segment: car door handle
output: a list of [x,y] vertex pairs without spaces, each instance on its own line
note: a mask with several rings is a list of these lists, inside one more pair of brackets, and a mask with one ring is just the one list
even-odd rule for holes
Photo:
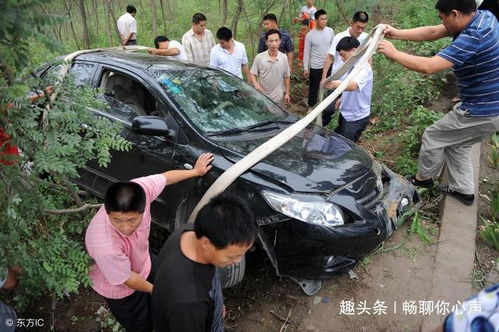
[[193,169],[193,166],[191,164],[185,163],[184,166],[184,168],[189,170]]

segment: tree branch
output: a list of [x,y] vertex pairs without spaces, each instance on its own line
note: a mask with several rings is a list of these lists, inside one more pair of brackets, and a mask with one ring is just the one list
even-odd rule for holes
[[45,209],[44,212],[50,214],[63,214],[78,213],[84,211],[88,209],[99,208],[103,205],[101,204],[84,204],[83,206],[73,209]]

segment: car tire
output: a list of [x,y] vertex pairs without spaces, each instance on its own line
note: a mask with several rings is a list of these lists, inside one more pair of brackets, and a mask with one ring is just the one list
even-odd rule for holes
[[224,268],[220,268],[218,269],[220,276],[220,280],[222,288],[226,288],[231,287],[241,282],[244,276],[245,272],[245,267],[246,263],[245,260],[244,255],[239,263],[236,263]]

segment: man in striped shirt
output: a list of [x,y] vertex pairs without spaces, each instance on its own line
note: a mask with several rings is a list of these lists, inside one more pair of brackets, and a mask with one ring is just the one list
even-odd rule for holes
[[154,276],[154,257],[150,257],[148,240],[151,226],[151,216],[150,205],[161,193],[167,184],[171,185],[187,179],[205,175],[210,169],[213,155],[205,152],[198,159],[193,169],[189,170],[171,170],[163,173],[135,179],[128,182],[116,182],[108,188],[105,195],[104,204],[93,218],[87,229],[85,239],[86,248],[89,255],[96,263],[90,268],[89,276],[92,281],[92,288],[99,294],[104,297],[111,311],[121,325],[128,331],[152,331],[152,320],[150,312],[150,296],[153,290]]
[[422,57],[400,52],[389,41],[382,41],[379,45],[379,51],[389,58],[394,60],[411,70],[428,74],[452,68],[458,79],[459,94],[462,102],[458,103],[451,112],[425,130],[419,156],[417,173],[411,180],[415,186],[430,187],[445,161],[449,172],[449,184],[447,188],[442,188],[443,192],[457,199],[465,205],[472,205],[474,201],[474,187],[471,160],[471,147],[499,129],[499,30],[497,18],[488,11],[477,10],[475,0],[439,0],[435,7],[442,22],[440,25],[401,30],[388,26],[385,32],[387,38],[415,41],[428,41],[450,36],[454,37],[452,43],[433,57]]
[[183,35],[182,40],[182,44],[186,52],[188,61],[204,66],[208,66],[210,61],[210,54],[211,50],[215,45],[215,41],[212,32],[206,28],[207,24],[207,19],[205,15],[201,13],[197,13],[193,15],[192,22],[192,28]]

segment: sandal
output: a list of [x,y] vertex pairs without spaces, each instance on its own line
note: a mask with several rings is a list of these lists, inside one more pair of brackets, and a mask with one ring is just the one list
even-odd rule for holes
[[416,177],[416,175],[411,175],[406,177],[409,182],[414,186],[426,188],[432,188],[434,185],[434,183],[432,179],[421,180],[417,180]]
[[467,206],[471,206],[474,202],[475,196],[474,194],[466,194],[462,193],[452,190],[447,187],[443,187],[439,189],[444,193],[448,195],[453,197],[463,204]]

